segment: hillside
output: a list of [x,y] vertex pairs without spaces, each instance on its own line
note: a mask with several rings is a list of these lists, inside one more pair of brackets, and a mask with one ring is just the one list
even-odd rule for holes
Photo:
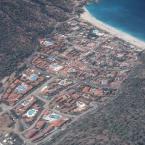
[[145,145],[145,134],[144,125],[145,117],[144,119],[145,107],[145,96],[144,98],[145,90],[145,86],[144,88],[145,82],[145,54],[141,52],[140,58],[141,62],[133,69],[128,77],[124,82],[119,92],[112,102],[103,107],[93,111],[77,122],[71,125],[72,126],[55,138],[53,139],[51,143],[45,143],[39,145],[96,145]]
[[34,52],[37,48],[37,38],[44,35],[49,34],[53,31],[55,24],[59,22],[62,22],[68,19],[71,14],[72,16],[72,14],[74,10],[74,6],[77,10],[77,7],[75,7],[76,1],[70,0],[15,0],[1,0],[0,3],[0,15],[1,19],[0,24],[0,73],[0,79],[16,70],[17,66],[21,63],[23,63],[24,58],[26,58]]

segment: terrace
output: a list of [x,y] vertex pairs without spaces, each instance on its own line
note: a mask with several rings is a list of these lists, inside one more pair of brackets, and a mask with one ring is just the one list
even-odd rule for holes
[[41,38],[38,40],[41,47],[48,47],[54,45],[54,42],[48,38]]
[[33,88],[32,86],[20,81],[17,81],[17,80],[12,83],[14,84],[12,88],[8,88],[5,92],[2,98],[2,101],[6,103],[7,104],[12,105],[12,106],[22,99],[22,97],[26,94]]
[[49,108],[54,108],[61,112],[68,114],[68,113],[72,114],[77,113],[81,113],[81,112],[86,110],[87,109],[88,109],[89,102],[82,97],[81,94],[73,92],[71,93],[65,93],[62,95],[56,97],[51,101],[49,106],[51,107]]
[[31,107],[27,110],[26,111],[21,117],[23,118],[21,118],[25,124],[29,127],[33,124],[41,113],[42,112],[44,103],[39,100],[40,101],[35,102],[32,106],[31,104]]
[[36,122],[34,127],[30,129],[25,132],[24,133],[24,137],[28,139],[31,139],[32,142],[37,142],[45,138],[49,133],[49,135],[57,129],[59,129],[60,128],[70,120],[69,118],[60,114],[46,110],[44,110],[39,120]]
[[38,69],[33,68],[29,68],[23,72],[20,78],[20,80],[21,80],[33,86],[36,86],[45,80],[45,77],[41,74],[42,73],[37,70]]
[[13,108],[11,111],[14,116],[16,123],[18,118],[20,123],[21,128],[24,128],[20,131],[23,131],[28,128],[34,123],[41,113],[44,107],[42,107],[46,104],[40,100],[35,96],[29,96],[25,98],[21,101],[14,107]]
[[38,71],[36,69],[28,68],[29,69],[24,70],[20,76],[16,79],[10,83],[5,92],[2,98],[2,101],[12,106],[14,105],[24,97],[24,95],[28,94],[30,91],[42,83],[46,80],[44,76]]
[[65,64],[65,61],[67,61],[66,58],[64,58],[57,56],[59,57],[52,55],[47,56],[45,55],[38,55],[34,57],[32,61],[32,64],[37,67],[44,70],[50,72],[48,71],[52,72],[56,72],[59,71],[64,68]]
[[76,81],[72,81],[68,79],[64,78],[55,78],[53,79],[47,83],[42,86],[40,90],[39,90],[37,94],[38,94],[38,96],[47,100],[48,101],[49,101],[54,98],[57,94],[63,91],[72,86],[75,82]]
[[20,102],[19,102],[13,110],[16,114],[18,116],[22,116],[28,109],[29,108],[37,101],[37,98],[34,96],[30,96],[26,98],[25,98]]

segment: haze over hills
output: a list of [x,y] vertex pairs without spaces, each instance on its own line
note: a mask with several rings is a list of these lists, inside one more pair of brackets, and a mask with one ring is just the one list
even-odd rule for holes
[[57,0],[5,0],[1,0],[0,3],[0,16],[1,18],[0,27],[0,78],[1,78],[8,75],[17,69],[15,68],[20,64],[18,63],[23,63],[23,59],[28,57],[28,56],[32,54],[36,48],[37,44],[36,39],[38,36],[42,36],[46,34],[50,34],[53,30],[57,22],[62,22],[68,19],[70,14],[72,14],[75,1]]

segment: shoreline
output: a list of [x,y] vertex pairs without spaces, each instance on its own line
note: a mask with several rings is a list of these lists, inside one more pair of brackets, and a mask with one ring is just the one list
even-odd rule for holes
[[80,18],[90,23],[98,28],[99,28],[111,34],[112,35],[117,37],[129,43],[138,47],[143,50],[145,49],[145,42],[134,37],[122,31],[118,30],[118,29],[111,26],[97,19],[92,15],[91,14],[84,6],[84,13],[81,14]]

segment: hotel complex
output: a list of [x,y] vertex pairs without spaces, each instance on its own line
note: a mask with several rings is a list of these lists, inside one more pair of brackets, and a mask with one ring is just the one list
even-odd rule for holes
[[39,39],[40,48],[31,58],[27,65],[27,68],[18,74],[9,78],[6,83],[4,90],[5,90],[1,98],[1,102],[7,105],[9,109],[3,113],[0,117],[5,117],[6,119],[4,130],[12,129],[29,143],[35,144],[41,141],[49,140],[52,136],[58,132],[60,132],[69,126],[73,121],[78,119],[83,114],[87,113],[93,109],[100,105],[104,105],[116,95],[121,84],[127,77],[129,72],[134,65],[138,63],[137,56],[139,51],[136,47],[107,33],[102,30],[96,28],[87,23],[75,18],[67,22],[70,27],[69,30],[63,33],[56,33],[44,38]]

